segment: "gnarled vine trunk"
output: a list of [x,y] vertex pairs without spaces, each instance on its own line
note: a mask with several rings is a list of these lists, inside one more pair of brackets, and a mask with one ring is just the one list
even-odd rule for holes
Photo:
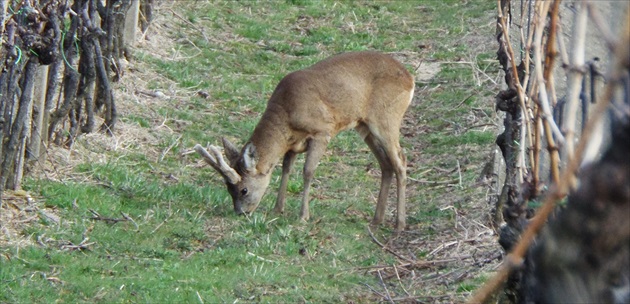
[[[124,20],[132,0],[82,0],[66,1],[50,0],[16,1],[0,0],[0,34],[3,42],[0,53],[0,196],[3,189],[18,189],[27,160],[38,161],[40,156],[45,154],[45,148],[51,143],[71,145],[79,134],[93,132],[96,122],[96,115],[102,112],[103,120],[100,130],[112,134],[117,121],[117,111],[111,82],[123,77],[121,58],[128,51],[123,40]],[[47,66],[48,72],[45,85],[35,85],[35,74],[43,66]],[[152,0],[144,0],[144,14],[149,17]],[[33,102],[33,89],[39,90],[36,95],[43,96],[37,103]]]

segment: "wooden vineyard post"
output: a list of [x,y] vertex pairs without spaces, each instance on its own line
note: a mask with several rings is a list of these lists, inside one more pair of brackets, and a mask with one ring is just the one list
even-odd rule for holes
[[140,0],[132,0],[128,11],[125,17],[125,27],[123,37],[124,44],[132,46],[136,40],[136,31],[137,31],[140,2]]

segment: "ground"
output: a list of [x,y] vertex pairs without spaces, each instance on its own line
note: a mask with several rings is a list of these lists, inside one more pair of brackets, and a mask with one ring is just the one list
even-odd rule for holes
[[[194,7],[190,2],[160,3],[149,31],[140,35],[122,81],[116,84],[116,98],[121,118],[113,137],[98,133],[82,135],[71,148],[50,147],[46,161],[34,164],[24,191],[6,192],[2,207],[1,261],[13,267],[0,278],[12,284],[6,301],[19,298],[22,287],[33,284],[43,293],[60,292],[63,299],[101,300],[119,301],[151,289],[147,286],[127,295],[117,276],[134,276],[114,266],[92,266],[110,258],[123,264],[146,260],[147,274],[164,284],[164,299],[180,299],[169,288],[178,283],[198,292],[186,299],[265,301],[285,299],[312,301],[340,300],[324,293],[338,293],[345,302],[382,301],[408,301],[431,302],[462,301],[494,271],[503,257],[490,218],[497,186],[494,180],[495,137],[500,125],[492,100],[502,81],[493,53],[496,49],[493,5],[475,3],[477,10],[463,13],[462,20],[442,23],[436,15],[441,4],[420,5],[399,24],[392,20],[395,35],[415,36],[403,50],[397,50],[395,38],[373,46],[392,54],[416,75],[416,96],[406,115],[401,133],[408,161],[408,228],[396,238],[391,234],[393,206],[386,227],[367,229],[378,190],[379,167],[357,135],[348,131],[332,142],[314,184],[313,220],[304,226],[296,221],[301,182],[289,184],[290,200],[286,216],[278,219],[269,214],[278,180],[274,180],[258,213],[250,219],[234,217],[220,178],[189,151],[195,142],[216,144],[221,135],[242,143],[264,109],[264,101],[281,75],[344,49],[319,43],[308,46],[307,41],[288,37],[287,42],[265,38],[281,28],[260,32],[252,20],[273,12],[244,5],[217,4],[212,13],[195,15],[195,9],[206,10],[208,3]],[[338,15],[310,14],[309,7],[297,13],[290,31],[298,36],[343,39],[327,22],[344,14],[342,33],[366,32],[381,36],[384,26],[366,17],[379,12],[382,19],[391,18],[394,7],[381,8],[359,3]],[[216,259],[222,249],[228,252],[217,265],[252,264],[253,274],[239,265],[226,270],[253,276],[242,281],[226,277],[226,287],[214,282],[205,287],[202,277],[173,274],[167,264],[201,263],[183,266],[189,271],[220,269],[204,266],[208,259]],[[39,251],[54,255],[59,264],[82,259],[78,252],[100,257],[86,262],[74,277],[57,264],[32,268],[28,261],[41,259]],[[320,292],[292,290],[307,277],[330,280]],[[244,61],[231,59],[244,54],[262,57],[259,61],[281,71],[262,71]],[[84,287],[72,281],[85,278],[113,277],[111,285]],[[276,270],[289,278],[261,278],[275,283],[260,283],[255,274]],[[243,259],[231,263],[232,245],[244,255]],[[40,274],[51,288],[32,283],[34,274]],[[304,290],[318,289],[316,282],[302,283]],[[33,248],[31,256],[19,255],[19,248]],[[230,74],[215,74],[222,64]],[[202,59],[209,50],[216,53],[212,59]],[[275,266],[279,263],[299,265],[295,268]],[[114,242],[108,239],[120,238],[120,248]],[[168,191],[181,187],[182,193]],[[430,21],[413,21],[425,17]]]

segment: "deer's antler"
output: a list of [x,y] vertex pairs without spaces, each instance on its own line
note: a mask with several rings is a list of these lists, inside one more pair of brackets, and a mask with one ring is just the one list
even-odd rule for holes
[[194,150],[202,156],[206,162],[216,170],[223,176],[232,184],[235,184],[241,181],[241,176],[229,165],[225,161],[222,154],[216,146],[209,146],[210,153],[204,148],[198,144],[194,146]]

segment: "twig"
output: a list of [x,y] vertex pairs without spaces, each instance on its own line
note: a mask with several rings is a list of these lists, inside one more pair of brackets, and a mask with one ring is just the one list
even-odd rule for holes
[[461,168],[459,160],[457,160],[457,169],[459,177],[459,185],[461,189],[463,189],[463,185],[462,178]]
[[[525,48],[525,54],[521,56],[521,61],[524,62],[524,77],[522,86],[526,88],[529,86],[530,72],[530,51],[534,35],[534,31],[530,30],[529,26],[531,23],[531,1],[529,1],[528,10],[527,17],[528,15],[528,35],[527,40],[525,43],[526,47]],[[535,4],[536,7],[542,3],[537,1]],[[521,40],[521,45],[523,42]],[[523,38],[521,35],[521,39]]]
[[178,14],[172,9],[169,9],[173,15],[177,17],[192,27],[196,30],[200,32],[206,41],[207,43],[208,41],[209,44],[210,40],[206,35],[204,31],[195,25]]
[[187,260],[195,254],[196,252],[197,251],[193,250],[183,256],[182,259],[183,260]]
[[204,304],[204,302],[201,296],[197,290],[196,293],[196,294],[200,303],[203,304]]
[[[416,296],[400,297],[392,299],[392,301],[406,303],[412,301],[410,302],[415,302],[420,299],[426,300],[426,302],[442,302],[447,303],[450,301],[443,301],[446,299],[453,298],[453,296],[451,295],[429,296],[423,295],[420,295]],[[421,302],[424,303],[424,301]]]
[[381,265],[362,267],[357,268],[360,269],[371,269],[367,272],[372,272],[380,270],[385,270],[391,268],[401,268],[406,269],[404,268],[415,269],[422,269],[449,263],[451,262],[464,260],[472,257],[472,255],[464,255],[466,256],[461,256],[454,258],[444,259],[440,260],[422,261],[416,261],[404,263],[396,265]]
[[380,282],[383,287],[385,291],[387,296],[386,299],[391,303],[395,303],[392,300],[391,295],[383,280],[380,270],[378,270],[378,274]]
[[155,92],[140,90],[136,90],[135,93],[138,94],[142,94],[150,97],[157,98],[162,98],[160,99],[169,98],[165,94],[158,90],[154,91]]
[[[536,107],[536,113],[534,123],[534,142],[532,148],[534,152],[534,164],[540,164],[541,160],[540,156],[542,147],[542,141],[541,143],[543,128],[542,111],[540,107]],[[537,165],[532,168],[532,185],[534,185],[534,189],[536,197],[538,194],[538,186],[540,182],[540,166]],[[554,182],[557,183],[557,181],[554,176]],[[553,150],[549,150],[550,152]]]
[[407,179],[411,181],[424,184],[435,185],[453,185],[458,184],[458,180],[457,179],[444,181],[432,181],[421,179],[417,179],[408,177]]
[[193,154],[194,154],[198,153],[193,149],[188,149],[183,151],[179,154],[182,156],[185,156]]
[[553,60],[557,52],[553,46],[555,45],[555,33],[559,2],[561,2],[557,0],[553,3],[550,29],[550,33],[547,42],[547,49],[544,70],[542,63],[542,35],[545,30],[543,23],[546,16],[545,11],[538,21],[536,31],[536,35],[534,51],[534,58],[536,69],[536,75],[538,82],[539,98],[537,99],[539,107],[542,109],[542,120],[549,149],[551,162],[550,166],[553,182],[557,184],[559,177],[559,154],[557,150],[554,138],[551,133],[558,139],[559,143],[563,143],[564,137],[553,119],[547,93],[547,88],[552,88],[551,75],[553,68]]
[[473,129],[483,127],[496,127],[498,126],[494,123],[482,123],[484,124],[479,124],[470,126],[464,129],[465,130],[461,133],[465,133]]
[[251,252],[247,252],[247,254],[254,257],[259,260],[266,262],[272,263],[276,263],[276,261],[270,260],[257,255]]
[[459,108],[462,105],[468,100],[472,97],[478,94],[479,93],[475,92],[471,94],[462,100],[455,108]]
[[398,269],[397,269],[396,265],[393,265],[394,271],[400,286],[407,296],[410,296],[409,292],[407,291],[403,285],[402,281],[399,275]]
[[40,216],[39,215],[34,215],[34,216],[21,220],[15,221],[13,222],[17,224],[24,223],[31,222],[31,221],[36,219]]
[[[554,67],[554,62],[556,57],[558,53],[555,47],[556,45],[556,39],[557,31],[558,19],[560,0],[554,0],[551,8],[549,30],[549,35],[547,39],[546,50],[545,65],[543,74],[545,79],[549,79]],[[547,87],[551,87],[549,83]]]
[[114,218],[102,217],[99,213],[92,209],[88,209],[88,211],[92,213],[94,216],[89,219],[96,220],[104,221],[108,224],[115,224],[122,221],[126,221],[126,219]]
[[128,215],[121,211],[121,214],[125,220],[132,222],[136,228],[136,231],[139,231],[139,227],[137,223]]
[[[514,85],[516,89],[520,107],[522,112],[524,125],[528,138],[528,142],[531,144],[533,141],[531,137],[530,115],[525,102],[525,94],[518,75],[518,70],[516,65],[514,53],[508,34],[507,25],[502,10],[500,3],[501,1],[499,0],[498,3],[499,16],[498,17],[502,32],[504,41],[511,66],[512,74],[513,79],[514,77]],[[530,160],[533,159],[533,151],[530,150]],[[521,152],[524,153],[525,145],[521,145]],[[521,177],[524,174],[520,173]]]
[[44,241],[42,239],[45,234],[44,234],[37,236],[37,243],[41,246],[45,248],[49,247],[44,243]]
[[412,263],[416,262],[396,252],[382,244],[374,235],[371,230],[368,224],[367,229],[369,234],[373,241],[383,249],[389,252],[399,258],[411,263]]
[[156,227],[151,233],[152,234],[154,234],[163,224],[167,222],[168,218],[163,221],[157,226]]
[[586,26],[588,18],[587,10],[584,3],[581,3],[578,8],[578,11],[575,18],[573,37],[571,48],[573,55],[570,62],[571,66],[568,77],[567,86],[568,90],[567,95],[567,115],[564,127],[566,135],[566,152],[567,158],[571,158],[574,153],[574,142],[580,93],[583,75],[583,69],[585,61],[585,48]]
[[[432,256],[441,251],[451,246],[459,243],[459,241],[450,241],[452,242],[444,243],[442,244],[428,254],[427,255],[428,257]],[[457,213],[456,211],[455,213]]]
[[373,288],[368,284],[366,283],[362,283],[367,287],[374,293],[383,298],[385,298],[387,297]]
[[60,248],[60,249],[65,250],[89,250],[88,246],[95,244],[95,242],[92,242],[88,243],[89,237],[85,237],[81,242],[80,244],[76,245],[75,245],[71,242],[68,241],[67,244],[62,245]]
[[182,137],[181,133],[176,140],[171,143],[161,154],[158,160],[158,163],[163,161],[163,160],[166,155],[173,147],[177,145]]

